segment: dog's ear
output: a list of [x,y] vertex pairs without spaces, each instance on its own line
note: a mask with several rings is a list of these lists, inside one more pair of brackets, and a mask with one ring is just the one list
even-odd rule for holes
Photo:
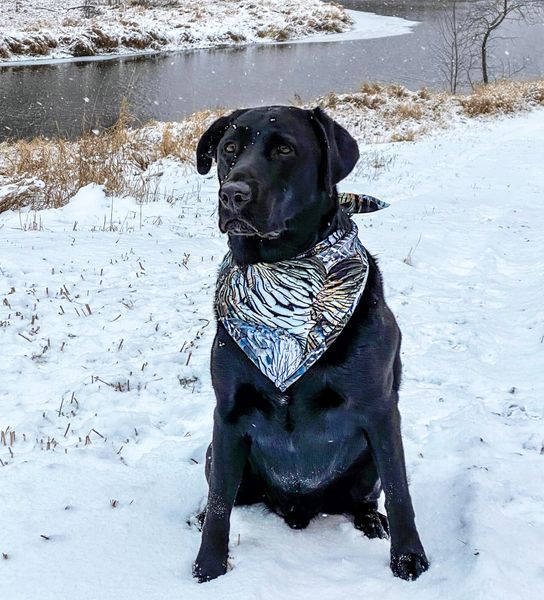
[[350,173],[359,159],[359,151],[357,143],[353,137],[341,126],[327,115],[319,106],[311,111],[311,117],[316,124],[316,129],[321,142],[321,146],[324,154],[325,180],[325,185],[328,193],[332,195],[335,185]]
[[211,170],[212,162],[216,155],[218,144],[231,123],[239,116],[248,109],[241,109],[233,112],[229,115],[223,116],[216,120],[206,131],[199,140],[196,151],[197,167],[198,173],[202,175],[206,174]]

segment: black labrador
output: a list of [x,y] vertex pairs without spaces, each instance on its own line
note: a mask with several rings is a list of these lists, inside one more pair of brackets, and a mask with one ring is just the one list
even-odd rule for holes
[[[407,481],[398,407],[398,392],[401,379],[400,330],[384,299],[381,275],[374,259],[369,256],[369,272],[364,294],[342,334],[309,371],[282,393],[246,356],[219,321],[211,357],[211,372],[216,399],[213,438],[206,457],[206,476],[210,486],[200,548],[192,573],[202,583],[226,573],[231,512],[233,506],[264,502],[292,528],[304,528],[318,512],[353,515],[354,525],[369,538],[391,538],[391,569],[395,575],[407,580],[416,579],[429,565],[417,531]],[[298,255],[343,226],[348,218],[339,206],[336,184],[350,173],[359,158],[358,145],[349,133],[320,109],[306,110],[293,107],[276,106],[236,111],[215,121],[200,139],[197,150],[198,173],[207,174],[216,158],[219,181],[219,224],[237,264],[280,261]],[[387,517],[377,511],[377,500],[383,487]],[[312,480],[310,488],[301,482]]]

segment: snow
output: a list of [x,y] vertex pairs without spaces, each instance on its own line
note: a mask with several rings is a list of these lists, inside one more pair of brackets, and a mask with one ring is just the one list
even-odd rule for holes
[[233,511],[230,549],[232,570],[220,579],[199,586],[191,577],[191,565],[199,547],[200,533],[185,523],[205,503],[204,452],[210,437],[214,401],[208,371],[213,332],[212,299],[217,268],[226,246],[216,227],[216,183],[213,175],[201,179],[187,166],[164,160],[162,183],[178,200],[142,204],[130,199],[108,198],[99,184],[86,187],[63,209],[0,214],[0,342],[3,349],[0,426],[7,444],[0,443],[2,507],[0,519],[0,575],[5,596],[19,600],[75,597],[81,600],[211,598],[277,598],[488,599],[531,600],[541,597],[544,482],[544,311],[542,304],[544,261],[543,215],[544,109],[497,120],[470,120],[409,143],[372,145],[361,142],[362,155],[381,156],[376,166],[354,171],[341,189],[369,193],[393,203],[389,209],[356,218],[364,245],[378,257],[384,275],[387,298],[403,330],[404,381],[400,400],[408,468],[419,530],[432,566],[416,583],[396,580],[388,569],[389,543],[365,539],[344,516],[322,516],[303,531],[293,531],[261,505]]
[[412,32],[413,28],[420,23],[402,18],[378,15],[374,13],[351,10],[346,10],[353,23],[349,31],[338,33],[331,33],[323,35],[315,34],[305,38],[290,41],[285,43],[315,43],[349,41],[361,39],[373,39],[407,34]]
[[15,12],[15,0],[8,0],[0,6],[0,61],[0,66],[16,61],[64,59],[71,57],[115,56],[121,54],[141,54],[151,52],[279,42],[301,39],[312,41],[337,41],[398,35],[410,32],[414,23],[398,18],[346,10],[340,6],[316,0],[262,0],[257,3],[252,0],[189,0],[167,3],[162,7],[136,6],[124,0],[119,3],[121,7],[101,5],[99,14],[90,18],[83,18],[80,0],[68,0],[60,5],[56,0],[42,0],[40,5],[23,1],[21,11]]

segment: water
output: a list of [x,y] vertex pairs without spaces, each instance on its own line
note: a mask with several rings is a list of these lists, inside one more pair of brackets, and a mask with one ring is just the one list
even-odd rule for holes
[[[112,124],[117,117],[121,100],[125,97],[138,120],[177,120],[193,112],[207,108],[247,106],[274,103],[288,103],[298,96],[308,100],[333,90],[338,92],[354,90],[365,80],[401,83],[413,89],[425,86],[440,88],[445,86],[432,48],[438,43],[439,3],[431,0],[343,0],[343,4],[350,8],[397,16],[421,22],[410,34],[386,38],[325,43],[272,45],[195,51],[101,61],[84,61],[28,66],[0,67],[0,139],[58,134],[71,138],[81,132],[83,126],[105,127]],[[495,45],[495,64],[506,58],[513,67],[523,64],[525,68],[515,77],[532,78],[544,76],[544,26],[513,23],[501,33],[507,37]]]

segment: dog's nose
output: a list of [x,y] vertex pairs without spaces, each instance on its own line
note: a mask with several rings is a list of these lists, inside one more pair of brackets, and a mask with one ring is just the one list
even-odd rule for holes
[[238,182],[228,182],[223,184],[219,192],[219,198],[222,204],[227,208],[235,210],[239,209],[250,201],[252,196],[250,186],[244,182],[240,181]]

